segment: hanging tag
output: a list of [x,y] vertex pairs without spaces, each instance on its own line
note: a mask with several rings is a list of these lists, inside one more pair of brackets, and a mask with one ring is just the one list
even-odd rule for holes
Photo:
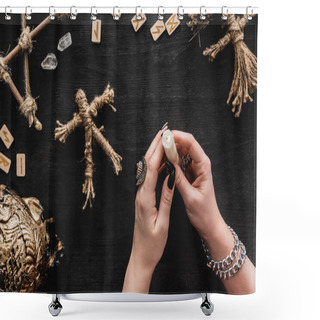
[[92,21],[92,34],[91,41],[94,43],[100,43],[101,41],[101,20],[97,19]]
[[168,20],[167,20],[165,24],[168,34],[171,35],[176,29],[180,24],[180,20],[178,18],[177,14],[172,14]]
[[11,145],[14,140],[14,139],[6,125],[4,124],[1,129],[0,132],[0,137],[7,148],[8,149],[9,149]]
[[17,177],[24,177],[26,174],[26,158],[25,154],[17,153],[16,158],[16,173]]
[[145,14],[143,13],[140,14],[141,19],[139,20],[138,20],[136,15],[132,18],[131,22],[133,27],[136,33],[146,21],[147,19]]
[[150,28],[150,31],[154,41],[158,41],[157,40],[165,30],[166,28],[164,23],[163,20],[157,20],[155,24]]
[[0,169],[1,169],[6,173],[8,173],[10,169],[11,161],[10,159],[5,156],[5,155],[0,152]]

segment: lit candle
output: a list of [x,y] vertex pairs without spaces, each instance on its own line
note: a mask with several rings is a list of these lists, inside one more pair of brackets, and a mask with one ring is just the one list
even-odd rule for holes
[[162,137],[162,144],[164,148],[165,153],[167,157],[170,162],[174,162],[178,164],[180,164],[180,158],[176,148],[176,146],[172,132],[168,129],[169,130],[164,131]]

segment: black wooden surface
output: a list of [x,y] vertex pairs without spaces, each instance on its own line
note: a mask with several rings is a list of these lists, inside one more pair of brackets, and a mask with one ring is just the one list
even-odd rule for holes
[[[254,102],[245,105],[239,119],[234,118],[230,108],[226,103],[233,76],[234,60],[233,46],[229,44],[212,64],[202,54],[203,49],[222,38],[226,32],[219,15],[210,17],[210,24],[201,34],[202,48],[199,47],[197,38],[189,43],[192,33],[184,23],[170,36],[163,34],[157,42],[153,42],[149,29],[156,20],[156,15],[149,15],[146,24],[135,34],[130,22],[132,15],[123,15],[118,23],[108,15],[99,16],[102,21],[102,44],[91,43],[91,22],[88,15],[79,15],[76,21],[65,20],[52,22],[37,38],[30,59],[32,96],[37,97],[38,108],[37,114],[43,125],[43,131],[37,132],[34,128],[28,129],[25,119],[18,113],[18,106],[5,83],[0,82],[0,126],[6,123],[16,140],[8,151],[1,142],[0,151],[12,159],[12,167],[8,175],[0,171],[0,182],[15,189],[20,196],[34,196],[40,200],[45,209],[44,218],[55,217],[55,231],[62,241],[65,249],[60,265],[49,270],[47,281],[38,292],[76,293],[81,292],[120,292],[131,249],[134,223],[135,177],[135,163],[145,152],[153,138],[164,122],[169,121],[170,128],[191,132],[199,142],[212,161],[212,168],[217,200],[222,214],[227,223],[232,226],[246,246],[249,257],[255,264],[255,242],[256,134],[256,92],[253,96]],[[176,190],[171,212],[169,236],[164,254],[153,275],[150,293],[225,292],[222,284],[207,267],[199,236],[188,220],[180,195]],[[114,175],[112,165],[98,145],[93,146],[95,167],[94,182],[96,194],[93,208],[82,211],[84,200],[82,192],[85,164],[83,160],[84,132],[81,127],[70,135],[65,146],[52,138],[56,120],[63,122],[70,120],[77,107],[74,100],[77,88],[83,88],[89,101],[101,94],[108,83],[115,89],[115,105],[118,111],[114,114],[109,107],[104,107],[95,120],[98,126],[105,125],[105,134],[114,148],[123,158],[123,170],[119,176]],[[10,23],[0,16],[0,49],[4,53],[15,45],[20,32],[20,17],[15,15]],[[253,53],[257,53],[257,16],[245,27],[245,42]],[[12,76],[19,90],[23,93],[23,60],[21,54],[11,62]],[[17,178],[15,174],[15,154],[26,153],[27,161],[27,174],[25,178]],[[55,72],[41,69],[41,62],[49,52],[55,53],[59,63]],[[58,39],[68,32],[72,34],[73,45],[63,52],[57,50]],[[45,16],[34,15],[30,25],[37,25]]]

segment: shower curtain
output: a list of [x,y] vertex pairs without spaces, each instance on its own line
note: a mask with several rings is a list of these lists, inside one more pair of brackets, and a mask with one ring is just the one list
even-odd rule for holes
[[[134,248],[144,249],[145,266],[158,250],[147,292],[157,294],[195,293],[199,292],[234,293],[228,284],[240,277],[249,261],[255,270],[256,250],[256,124],[257,101],[255,84],[249,79],[256,70],[251,64],[257,53],[257,15],[250,20],[242,15],[229,15],[226,21],[219,14],[207,15],[204,21],[197,16],[184,15],[183,21],[166,13],[162,24],[155,13],[134,20],[134,14],[122,14],[118,22],[110,15],[98,15],[99,21],[92,22],[89,14],[78,14],[74,21],[64,14],[51,21],[46,14],[33,14],[31,20],[24,20],[17,14],[7,21],[0,15],[0,138],[0,291],[78,293],[123,292]],[[185,167],[184,183],[195,189],[200,178],[196,174],[197,156],[202,151],[214,186],[214,198],[224,223],[232,228],[224,253],[215,257],[199,226],[212,223],[209,218],[197,224],[178,186],[178,162],[173,169],[161,143],[166,128],[181,142],[175,145],[181,162],[183,154],[182,134],[189,146],[191,157]],[[155,174],[146,154],[155,140],[160,153],[154,189],[156,214],[150,219],[159,219],[161,197],[173,171],[173,199],[169,206],[168,229],[163,228],[153,244],[149,242],[140,220],[144,217],[139,211],[149,200],[145,198],[148,175]],[[220,276],[219,270],[229,269],[238,260],[240,269]],[[225,262],[225,266],[210,264],[229,256],[232,263]],[[137,282],[143,277],[144,269],[135,269]],[[44,21],[46,25],[33,36],[32,32]],[[17,46],[19,51],[11,57],[12,50]],[[191,156],[195,145],[200,151]],[[255,290],[244,290],[239,293],[251,293]],[[136,186],[138,177],[144,181]],[[216,207],[210,202],[205,208]],[[255,274],[250,272],[251,282]],[[245,246],[246,253],[240,250]]]

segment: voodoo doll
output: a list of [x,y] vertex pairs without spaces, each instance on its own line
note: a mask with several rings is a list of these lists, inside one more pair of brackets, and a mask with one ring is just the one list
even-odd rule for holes
[[88,200],[92,208],[92,201],[95,197],[95,194],[93,184],[93,168],[94,164],[92,156],[92,142],[93,137],[106,154],[112,160],[115,173],[117,176],[122,169],[121,163],[122,157],[116,153],[106,138],[102,135],[101,131],[103,131],[104,127],[98,129],[92,118],[97,116],[99,110],[106,104],[110,106],[115,113],[117,109],[111,104],[114,100],[114,91],[109,84],[101,96],[95,97],[93,101],[89,104],[83,89],[78,89],[76,96],[76,102],[78,105],[79,112],[74,114],[72,120],[63,125],[60,121],[56,121],[58,126],[55,130],[55,140],[59,140],[63,143],[65,143],[68,136],[79,126],[83,126],[85,130],[85,147],[84,154],[86,163],[85,176],[85,182],[83,185],[83,193],[86,194],[86,200],[83,207],[83,211],[86,208]]
[[228,106],[233,96],[232,107],[233,105],[232,111],[235,112],[235,117],[239,117],[242,109],[242,105],[248,101],[252,102],[253,100],[251,96],[255,90],[257,85],[257,59],[244,42],[244,28],[248,20],[248,15],[244,15],[242,18],[238,17],[236,18],[234,14],[230,14],[227,18],[228,31],[225,36],[216,43],[207,48],[203,51],[203,55],[208,55],[211,62],[215,59],[217,54],[225,48],[227,44],[231,41],[234,47],[235,58],[234,69],[234,75],[233,80],[227,101]]

